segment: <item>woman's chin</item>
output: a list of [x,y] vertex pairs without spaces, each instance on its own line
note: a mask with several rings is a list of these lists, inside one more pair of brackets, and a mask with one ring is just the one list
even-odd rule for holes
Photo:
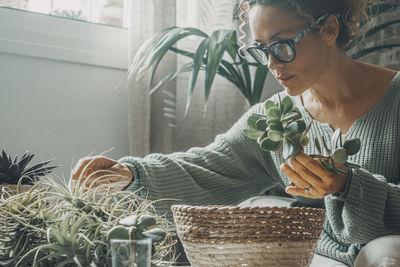
[[293,97],[296,96],[300,95],[301,93],[305,91],[306,90],[304,90],[297,88],[289,86],[284,86],[285,89],[288,95]]

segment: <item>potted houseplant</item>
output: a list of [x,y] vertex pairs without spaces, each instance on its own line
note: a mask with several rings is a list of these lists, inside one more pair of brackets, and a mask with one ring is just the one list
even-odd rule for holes
[[16,156],[14,160],[3,150],[0,156],[0,192],[4,188],[9,190],[16,191],[25,191],[29,189],[37,178],[45,175],[51,172],[51,171],[58,166],[45,166],[51,162],[51,160],[46,161],[38,163],[33,166],[28,168],[27,166],[31,161],[35,155],[28,152],[24,153],[24,154],[20,159]]

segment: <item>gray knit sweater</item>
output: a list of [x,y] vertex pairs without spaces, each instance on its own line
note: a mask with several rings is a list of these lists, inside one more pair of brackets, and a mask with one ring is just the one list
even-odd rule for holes
[[[362,144],[360,152],[349,157],[349,161],[361,165],[360,169],[351,171],[344,194],[338,195],[331,195],[319,200],[295,197],[306,205],[326,208],[326,216],[323,231],[318,242],[317,253],[340,261],[352,266],[359,251],[366,243],[380,236],[391,234],[400,234],[400,177],[399,172],[400,152],[400,71],[391,83],[386,93],[374,109],[355,121],[345,138],[360,137]],[[204,148],[196,147],[184,152],[173,153],[169,155],[151,154],[143,158],[126,156],[118,161],[128,165],[134,174],[135,180],[127,189],[132,190],[142,188],[141,193],[151,199],[176,199],[158,202],[159,210],[168,210],[169,206],[176,203],[182,203],[195,205],[206,204],[236,204],[246,199],[257,195],[274,186],[286,187],[290,181],[278,168],[283,163],[282,154],[277,152],[267,153],[262,151],[255,140],[251,140],[244,135],[244,131],[247,127],[247,117],[253,113],[264,113],[263,104],[258,104],[250,109],[233,127],[224,134],[217,136],[214,142]],[[299,107],[306,122],[314,120],[308,136],[310,140],[322,136],[329,137],[334,133],[330,126],[312,119],[302,105],[299,97],[293,97],[295,104]],[[318,154],[312,142],[305,149],[305,154]],[[287,93],[280,92],[282,98]]]

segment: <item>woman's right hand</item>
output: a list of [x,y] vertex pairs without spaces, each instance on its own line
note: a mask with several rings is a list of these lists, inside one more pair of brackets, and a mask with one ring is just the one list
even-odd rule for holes
[[128,186],[132,182],[133,178],[133,174],[127,166],[107,157],[103,156],[96,156],[92,157],[87,157],[80,159],[74,168],[72,172],[72,179],[76,181],[81,183],[81,186],[84,185],[86,189],[90,189],[95,188],[101,185],[110,186],[116,190],[122,190]]

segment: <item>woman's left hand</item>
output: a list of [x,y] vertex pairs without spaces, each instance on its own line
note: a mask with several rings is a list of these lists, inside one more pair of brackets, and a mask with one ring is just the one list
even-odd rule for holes
[[[280,170],[288,176],[291,182],[289,186],[284,191],[289,194],[297,195],[309,198],[323,198],[328,195],[334,193],[341,193],[344,191],[348,177],[348,174],[344,175],[328,171],[320,164],[319,159],[315,159],[307,155],[302,152],[302,153],[294,158],[289,158],[289,164],[285,163],[281,165]],[[337,166],[348,173],[349,169],[342,165]]]

